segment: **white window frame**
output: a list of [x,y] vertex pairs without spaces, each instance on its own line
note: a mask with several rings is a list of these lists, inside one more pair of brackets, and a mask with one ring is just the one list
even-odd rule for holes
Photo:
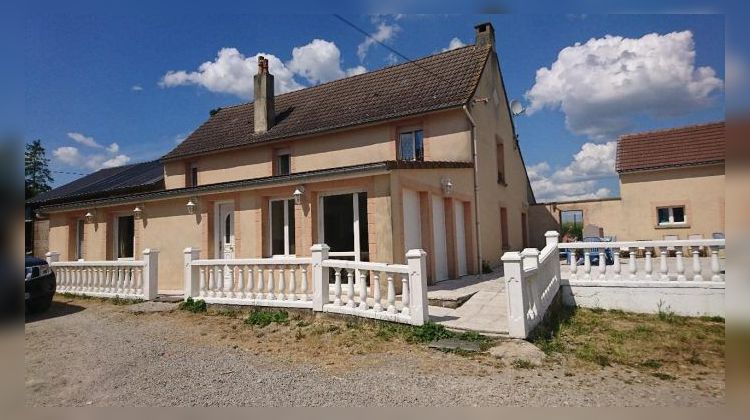
[[[657,222],[658,226],[678,226],[687,225],[687,217],[686,206],[682,205],[676,205],[674,206],[661,206],[656,208],[657,214]],[[674,214],[673,210],[676,208],[683,208],[683,221],[679,222],[674,222]],[[666,209],[668,210],[668,222],[663,222],[659,221],[659,210]]]
[[296,256],[296,240],[295,243],[295,254],[290,254],[290,233],[294,236],[295,232],[289,232],[289,223],[290,217],[294,218],[294,214],[290,215],[289,212],[289,206],[287,202],[283,206],[284,236],[284,254],[273,254],[273,215],[272,204],[275,202],[284,202],[291,201],[294,207],[294,198],[277,198],[275,199],[270,199],[268,204],[269,208],[268,219],[269,245],[269,252],[273,258],[290,257]]
[[[287,148],[276,150],[276,158],[275,156],[276,164],[276,175],[288,175],[292,173],[291,160],[291,151],[289,148]],[[282,156],[288,156],[288,163],[289,169],[286,174],[281,173],[281,167],[280,160]]]
[[76,239],[76,252],[75,256],[78,261],[84,261],[83,246],[85,238],[85,220],[82,218],[77,218],[76,221],[76,233],[75,231]]
[[114,241],[113,246],[113,254],[116,260],[121,261],[130,261],[134,260],[137,252],[135,244],[135,217],[134,220],[133,245],[133,257],[119,257],[119,223],[121,217],[134,216],[130,213],[114,213],[113,233],[113,237]]
[[319,243],[325,243],[324,230],[324,197],[339,195],[353,195],[353,218],[354,240],[354,251],[333,252],[329,252],[329,256],[334,257],[349,256],[354,257],[354,261],[359,262],[361,258],[359,214],[359,193],[367,193],[366,189],[349,189],[334,191],[329,191],[319,194],[318,199],[318,231]]
[[[424,145],[425,141],[424,130],[421,128],[416,128],[412,129],[403,129],[398,132],[398,160],[407,161],[424,161]],[[408,159],[404,158],[402,154],[402,135],[406,134],[411,134],[411,141],[413,153],[413,159]],[[422,159],[420,160],[418,159],[418,155],[416,147],[416,132],[422,132]]]
[[221,209],[222,205],[232,204],[232,223],[231,242],[232,246],[236,246],[236,238],[235,213],[236,209],[234,200],[221,200],[214,202],[214,254],[216,259],[224,259],[223,253],[221,250],[221,245],[224,239],[221,233],[221,227],[224,222],[221,217]]

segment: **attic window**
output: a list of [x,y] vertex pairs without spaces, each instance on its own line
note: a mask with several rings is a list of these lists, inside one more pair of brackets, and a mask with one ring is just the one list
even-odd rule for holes
[[399,159],[409,161],[424,161],[424,153],[423,130],[415,130],[413,131],[401,132],[399,136]]

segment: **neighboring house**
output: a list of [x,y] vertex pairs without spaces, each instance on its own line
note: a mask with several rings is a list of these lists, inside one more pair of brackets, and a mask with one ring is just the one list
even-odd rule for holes
[[49,220],[49,249],[61,252],[62,260],[136,258],[144,248],[159,248],[160,290],[175,291],[183,289],[183,248],[199,246],[202,258],[309,256],[312,243],[328,243],[334,256],[356,260],[403,263],[407,249],[420,248],[427,250],[429,282],[478,272],[482,260],[498,265],[504,249],[521,249],[528,241],[527,211],[533,197],[512,122],[495,49],[494,28],[487,23],[476,26],[476,44],[379,70],[275,96],[274,80],[263,57],[254,81],[255,102],[220,109],[160,161],[103,170],[35,198],[31,204]]
[[725,172],[726,138],[724,121],[707,124],[627,135],[618,139],[616,169],[619,176],[621,197],[567,202],[542,203],[531,206],[532,238],[542,237],[545,230],[560,228],[560,222],[573,221],[600,226],[605,236],[614,236],[618,240],[649,240],[702,238],[710,239],[714,233],[723,233],[725,229]]

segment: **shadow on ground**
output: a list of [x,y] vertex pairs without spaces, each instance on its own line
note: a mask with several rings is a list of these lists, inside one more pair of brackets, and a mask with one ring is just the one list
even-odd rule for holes
[[48,319],[70,315],[84,310],[85,308],[80,306],[58,301],[53,301],[49,309],[46,311],[39,313],[31,313],[27,312],[25,315],[25,323],[31,323]]

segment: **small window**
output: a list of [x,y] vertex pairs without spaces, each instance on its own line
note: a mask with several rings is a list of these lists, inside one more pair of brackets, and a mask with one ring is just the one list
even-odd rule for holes
[[668,226],[669,225],[682,224],[686,223],[685,206],[676,206],[674,207],[667,207],[657,208],[657,212],[658,224],[661,225]]
[[115,244],[116,258],[121,259],[132,259],[134,256],[134,217],[132,216],[123,216],[117,217],[116,240]]
[[198,169],[196,165],[191,165],[190,168],[190,182],[191,180],[190,186],[198,186]]
[[401,132],[399,136],[399,160],[416,161],[423,161],[424,157],[423,130],[414,130],[416,131]]
[[505,173],[505,169],[504,160],[505,160],[504,153],[504,148],[502,143],[496,144],[497,173],[497,184],[507,185]]
[[275,170],[276,171],[275,175],[286,175],[290,174],[291,170],[291,161],[290,154],[287,149],[282,151],[277,151],[276,157],[276,161]]
[[84,258],[83,253],[84,229],[85,225],[83,219],[78,219],[76,224],[77,228],[76,235],[76,259],[81,260]]

